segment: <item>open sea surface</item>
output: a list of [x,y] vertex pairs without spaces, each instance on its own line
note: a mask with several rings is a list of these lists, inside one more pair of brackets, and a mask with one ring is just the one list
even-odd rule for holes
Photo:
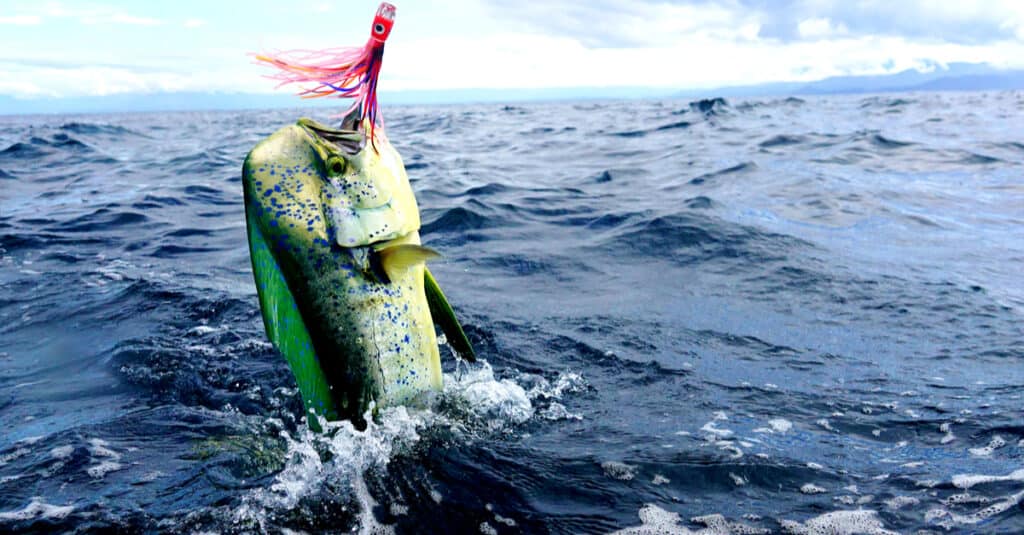
[[387,132],[405,161],[422,210],[424,242],[446,256],[432,265],[485,364],[470,366],[445,357],[446,394],[432,411],[391,409],[364,433],[340,423],[323,436],[306,431],[292,375],[263,332],[246,243],[240,176],[242,158],[257,141],[308,112],[326,122],[333,109],[0,117],[0,531],[128,532],[601,533],[1022,533],[1024,525],[1024,91],[735,100],[536,103],[385,108]]

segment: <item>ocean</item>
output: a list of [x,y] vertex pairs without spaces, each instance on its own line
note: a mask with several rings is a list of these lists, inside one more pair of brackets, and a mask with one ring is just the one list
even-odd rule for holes
[[122,532],[607,533],[1024,533],[1024,91],[740,99],[613,101],[384,107],[387,133],[405,161],[422,212],[424,242],[445,256],[430,266],[476,345],[480,364],[457,364],[444,347],[445,393],[431,410],[390,409],[364,432],[340,423],[323,436],[306,430],[292,374],[263,332],[246,242],[240,164],[254,143],[307,113],[326,123],[335,109],[0,117],[0,493],[0,531]]

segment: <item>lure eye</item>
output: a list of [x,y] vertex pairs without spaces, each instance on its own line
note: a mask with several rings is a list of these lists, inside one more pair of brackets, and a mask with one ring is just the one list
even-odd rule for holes
[[379,35],[384,33],[385,32],[385,28],[383,24],[379,23],[378,23],[374,25],[374,32]]

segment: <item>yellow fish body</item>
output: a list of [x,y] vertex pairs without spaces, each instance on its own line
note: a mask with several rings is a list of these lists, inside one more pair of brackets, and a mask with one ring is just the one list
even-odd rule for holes
[[[462,357],[473,360],[473,350],[424,262],[439,255],[420,245],[418,207],[400,156],[379,132],[375,143],[362,143],[362,133],[326,127],[306,118],[267,137],[248,154],[242,169],[250,253],[265,326],[270,340],[288,360],[309,413],[329,419],[350,419],[359,424],[372,402],[381,407],[414,403],[422,395],[442,388],[441,366],[434,326],[436,321]],[[317,427],[316,418],[309,418],[310,426]]]

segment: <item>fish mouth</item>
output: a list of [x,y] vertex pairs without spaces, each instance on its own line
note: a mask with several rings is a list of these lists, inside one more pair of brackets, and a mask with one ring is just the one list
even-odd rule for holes
[[327,208],[328,217],[333,225],[336,244],[342,247],[350,248],[374,245],[394,240],[404,235],[391,221],[401,221],[401,215],[392,205],[390,197],[386,202],[379,206],[363,208],[356,208],[332,205]]
[[297,125],[304,129],[311,136],[320,141],[328,144],[339,151],[351,156],[359,153],[365,145],[365,136],[356,129],[356,123],[351,120],[353,113],[343,121],[341,129],[332,128],[308,118],[301,118],[297,121]]

